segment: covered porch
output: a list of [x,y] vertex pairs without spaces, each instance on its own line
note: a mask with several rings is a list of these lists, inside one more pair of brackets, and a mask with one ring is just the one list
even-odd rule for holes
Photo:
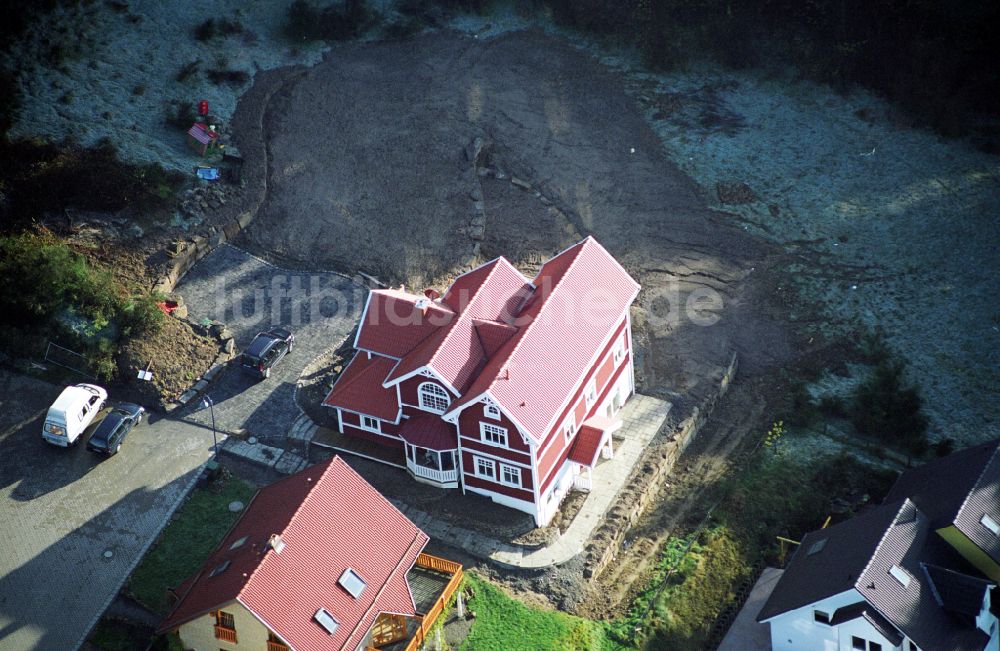
[[457,488],[459,476],[457,467],[458,451],[457,435],[453,427],[434,414],[422,413],[413,416],[405,421],[398,433],[405,443],[406,469],[416,480],[444,488]]
[[592,475],[593,469],[598,463],[599,459],[605,459],[609,460],[614,458],[613,434],[622,427],[622,421],[601,416],[593,416],[583,422],[569,455],[569,459],[577,464],[577,473],[574,477],[573,488],[581,491],[588,492],[592,489],[593,479]]

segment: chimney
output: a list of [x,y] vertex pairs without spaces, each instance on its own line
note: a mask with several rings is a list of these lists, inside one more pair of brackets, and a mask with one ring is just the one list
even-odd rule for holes
[[426,315],[429,308],[430,300],[426,298],[419,298],[415,303],[415,307],[420,310],[422,315]]
[[285,547],[285,543],[281,537],[277,534],[273,534],[269,539],[267,544],[267,548],[273,549],[276,554],[280,554]]

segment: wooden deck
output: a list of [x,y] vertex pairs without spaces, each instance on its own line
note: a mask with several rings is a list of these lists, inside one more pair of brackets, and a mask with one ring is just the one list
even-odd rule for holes
[[334,429],[319,427],[310,443],[315,446],[334,450],[340,453],[357,456],[402,469],[406,469],[405,455],[402,449],[396,449],[365,440],[347,436]]
[[422,615],[415,619],[410,619],[407,631],[412,637],[379,647],[368,647],[367,651],[417,651],[422,648],[428,634],[461,583],[463,577],[462,564],[421,553],[414,566],[407,575],[413,594],[417,611]]

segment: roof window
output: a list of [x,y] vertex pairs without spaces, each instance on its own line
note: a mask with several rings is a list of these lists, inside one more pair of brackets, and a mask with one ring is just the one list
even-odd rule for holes
[[360,597],[366,587],[367,584],[357,571],[352,568],[348,567],[339,578],[338,583],[349,593],[356,599]]
[[315,621],[330,635],[334,635],[339,626],[339,622],[326,609],[321,607],[315,612],[314,617]]
[[909,586],[912,577],[907,571],[898,565],[894,565],[889,569],[889,574],[901,584],[904,588]]
[[244,536],[233,542],[229,549],[231,550],[236,549],[242,546],[247,540],[249,536]]
[[984,514],[980,521],[982,525],[992,532],[995,536],[1000,536],[1000,524],[988,514]]
[[230,565],[230,560],[227,559],[217,566],[210,572],[209,577],[214,577],[220,574],[226,570]]
[[824,538],[817,541],[810,546],[807,552],[807,557],[818,553],[823,550],[829,538]]

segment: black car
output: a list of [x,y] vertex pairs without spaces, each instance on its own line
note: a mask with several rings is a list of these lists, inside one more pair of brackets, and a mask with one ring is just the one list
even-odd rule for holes
[[130,431],[141,422],[144,407],[130,403],[118,403],[101,413],[88,428],[90,435],[86,447],[89,451],[110,456],[116,454],[120,449],[123,441]]
[[271,368],[286,355],[292,351],[294,346],[294,336],[289,330],[278,327],[274,327],[257,335],[241,356],[241,362],[243,369],[254,374],[263,379],[270,376]]

